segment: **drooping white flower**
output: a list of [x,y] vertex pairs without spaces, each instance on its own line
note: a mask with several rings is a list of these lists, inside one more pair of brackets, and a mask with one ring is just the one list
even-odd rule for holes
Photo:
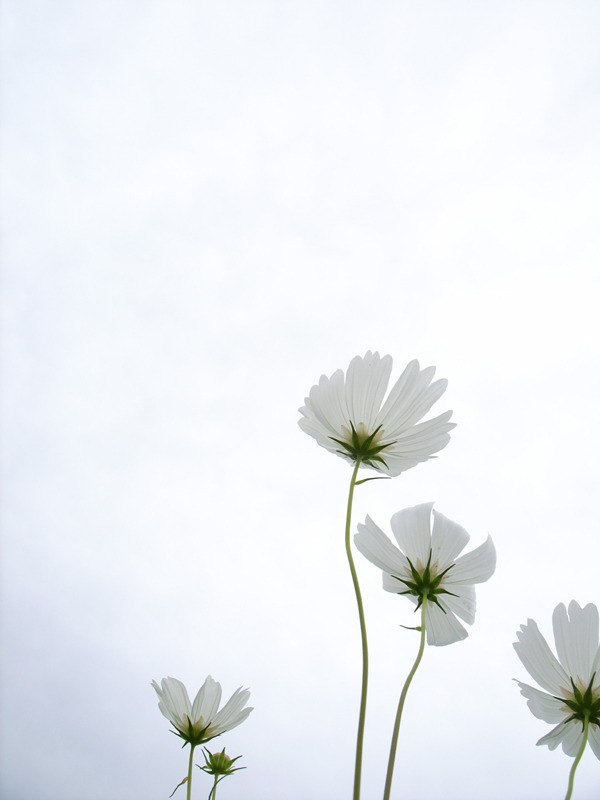
[[420,607],[426,594],[425,624],[428,644],[442,646],[466,638],[467,632],[457,617],[471,625],[474,621],[476,604],[474,584],[488,580],[495,570],[496,554],[491,538],[474,550],[457,558],[471,537],[464,529],[438,512],[433,511],[433,530],[431,526],[432,503],[426,503],[397,512],[392,516],[391,527],[399,547],[395,546],[368,515],[364,525],[359,524],[354,540],[359,551],[369,560],[383,571],[383,588],[387,591],[403,595]]
[[218,711],[222,693],[221,685],[209,676],[198,692],[192,706],[185,685],[180,681],[171,677],[163,678],[160,686],[153,680],[152,685],[159,697],[159,710],[175,727],[177,735],[194,746],[208,741],[240,725],[248,716],[253,708],[244,708],[250,696],[249,690],[238,688],[226,704]]
[[345,378],[342,370],[338,370],[329,378],[322,376],[318,384],[312,387],[303,407],[299,409],[302,416],[298,423],[304,431],[315,438],[319,445],[353,463],[360,457],[361,464],[393,477],[426,460],[445,447],[449,440],[449,432],[456,424],[448,422],[453,412],[448,411],[428,421],[419,422],[446,389],[447,381],[443,379],[431,383],[436,367],[431,367],[421,370],[416,359],[410,362],[384,401],[392,367],[392,358],[368,351],[364,357],[357,356],[350,362]]
[[526,697],[529,708],[536,717],[550,723],[558,723],[552,730],[538,741],[537,745],[546,745],[553,751],[560,743],[564,752],[571,757],[576,756],[583,742],[584,728],[583,721],[586,714],[589,720],[589,743],[596,757],[600,759],[600,671],[599,614],[596,605],[588,604],[583,609],[573,600],[569,605],[568,612],[564,604],[558,604],[553,613],[553,629],[558,660],[554,655],[535,622],[531,619],[517,632],[518,642],[514,643],[514,647],[523,665],[545,692],[517,680],[522,695]]

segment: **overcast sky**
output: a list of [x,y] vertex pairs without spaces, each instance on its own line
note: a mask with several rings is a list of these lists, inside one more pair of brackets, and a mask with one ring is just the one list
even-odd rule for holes
[[[389,481],[370,482],[356,489],[355,523],[369,515],[385,530],[394,511],[427,501],[469,531],[473,548],[492,535],[499,555],[496,576],[478,588],[478,613],[467,641],[427,650],[409,694],[396,763],[394,800],[547,800],[565,797],[570,758],[534,744],[550,727],[532,716],[512,679],[530,680],[511,647],[520,624],[533,617],[551,641],[551,613],[558,602],[600,603],[600,535],[596,506],[599,479],[600,7],[596,1],[269,0],[3,0],[2,13],[3,386],[2,621],[2,800],[165,800],[186,771],[187,758],[160,713],[149,681],[171,675],[184,681],[193,695],[211,673],[227,694],[249,685],[255,710],[240,728],[214,741],[247,766],[220,787],[220,800],[348,800],[351,792],[360,678],[360,636],[342,536],[350,466],[317,446],[296,424],[310,386],[370,348],[394,356],[394,380],[413,357],[450,382],[435,411],[453,410],[457,427],[440,457]],[[395,706],[418,646],[411,603],[382,591],[380,572],[357,554],[371,645],[371,677],[362,799],[381,798]],[[577,773],[574,800],[598,798],[600,764],[588,748]],[[207,797],[211,781],[197,772],[193,796]]]

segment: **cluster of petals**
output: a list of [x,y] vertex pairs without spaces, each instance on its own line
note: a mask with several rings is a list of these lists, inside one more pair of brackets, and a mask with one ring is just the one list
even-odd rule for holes
[[[474,584],[488,580],[494,572],[496,564],[496,552],[490,536],[482,545],[465,555],[458,557],[469,541],[469,534],[459,525],[433,509],[433,503],[426,503],[397,512],[391,519],[391,528],[399,547],[395,546],[381,529],[367,516],[364,525],[360,524],[354,540],[359,551],[369,560],[383,571],[383,588],[387,591],[404,595],[419,607],[420,598],[406,587],[414,583],[415,571],[421,575],[427,574],[427,578],[435,588],[425,605],[425,624],[428,645],[442,646],[464,639],[468,634],[458,618],[471,625],[474,621],[476,605]],[[430,523],[433,511],[433,527]]]
[[392,369],[392,358],[368,351],[363,358],[358,356],[352,359],[345,376],[341,369],[329,377],[323,375],[318,384],[311,389],[300,412],[299,426],[315,439],[319,445],[351,462],[356,462],[356,442],[367,443],[366,452],[361,457],[361,464],[390,476],[395,476],[427,460],[449,443],[449,432],[455,425],[449,421],[453,411],[448,411],[428,421],[419,422],[445,391],[448,382],[444,379],[432,382],[436,367],[421,369],[417,360],[410,361],[384,401]]
[[600,703],[600,673],[599,616],[597,606],[589,604],[582,608],[573,600],[567,609],[562,603],[555,608],[552,619],[557,658],[551,650],[536,623],[530,619],[517,633],[518,641],[513,645],[525,668],[545,692],[518,681],[521,692],[526,698],[529,708],[536,717],[556,726],[538,741],[537,745],[546,745],[552,750],[562,744],[563,751],[570,757],[576,756],[583,742],[584,730],[583,722],[574,715],[574,707],[578,705],[575,688],[580,697],[587,695],[587,706],[596,709],[596,722],[590,719],[588,741],[596,757],[600,759],[600,726],[597,714]]
[[244,708],[250,696],[249,690],[238,688],[224,706],[219,710],[222,693],[221,685],[209,676],[198,692],[192,705],[185,686],[180,680],[170,677],[163,678],[160,686],[153,680],[152,685],[159,698],[159,710],[174,726],[177,734],[187,742],[196,745],[210,740],[240,725],[248,716],[253,709],[249,707]]

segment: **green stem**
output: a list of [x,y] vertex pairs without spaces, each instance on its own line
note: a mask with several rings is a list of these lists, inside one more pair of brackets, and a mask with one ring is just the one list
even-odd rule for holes
[[209,796],[208,800],[216,800],[216,788],[219,781],[219,778],[216,774],[214,777],[214,783],[210,793],[209,792]]
[[405,701],[409,687],[420,663],[424,652],[426,631],[425,628],[425,613],[427,601],[427,595],[425,591],[422,598],[421,615],[421,622],[420,629],[421,633],[419,650],[416,659],[403,687],[398,705],[391,744],[387,770],[384,794],[384,800],[389,800],[391,789],[400,724]]
[[347,508],[345,536],[345,546],[357,602],[360,624],[362,647],[362,673],[361,696],[356,751],[353,800],[359,800],[360,796],[363,749],[363,744],[366,713],[368,678],[368,648],[364,612],[361,593],[350,545],[350,538],[352,507],[354,491],[357,476],[360,465],[360,459],[357,459],[350,484]]
[[191,788],[192,780],[193,762],[193,758],[194,750],[196,745],[190,743],[190,752],[188,772],[187,787],[187,800],[191,800]]
[[584,731],[583,740],[570,772],[569,779],[568,788],[565,800],[570,800],[572,794],[576,769],[581,759],[587,743],[589,727],[589,712],[586,712],[584,716]]

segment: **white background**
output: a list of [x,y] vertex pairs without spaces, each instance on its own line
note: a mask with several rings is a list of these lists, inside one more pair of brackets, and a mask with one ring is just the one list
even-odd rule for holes
[[[470,532],[475,547],[491,534],[498,550],[498,573],[478,590],[478,616],[466,642],[427,650],[408,697],[392,796],[425,800],[546,800],[564,797],[571,760],[534,744],[550,727],[531,715],[512,678],[529,679],[511,647],[518,626],[532,616],[550,638],[552,609],[560,602],[600,603],[598,493],[599,410],[600,8],[595,0],[564,2],[194,0],[7,0],[2,4],[3,388],[2,800],[165,800],[186,771],[187,759],[158,709],[150,681],[170,675],[183,679],[193,696],[209,672],[230,692],[249,685],[255,710],[242,726],[214,742],[248,767],[223,783],[219,800],[348,800],[351,790],[360,675],[360,642],[352,588],[343,550],[343,524],[350,467],[299,431],[297,410],[313,383],[371,348],[394,356],[393,381],[412,357],[436,366],[450,386],[433,411],[452,409],[458,426],[440,457],[390,481],[369,482],[357,490],[355,521],[369,514],[386,530],[393,511],[428,500]],[[394,708],[417,647],[411,604],[381,591],[379,571],[358,555],[371,643],[371,679],[362,800],[381,798]],[[598,796],[600,765],[588,748],[577,775],[574,800]],[[194,797],[207,796],[210,779],[196,771]]]

